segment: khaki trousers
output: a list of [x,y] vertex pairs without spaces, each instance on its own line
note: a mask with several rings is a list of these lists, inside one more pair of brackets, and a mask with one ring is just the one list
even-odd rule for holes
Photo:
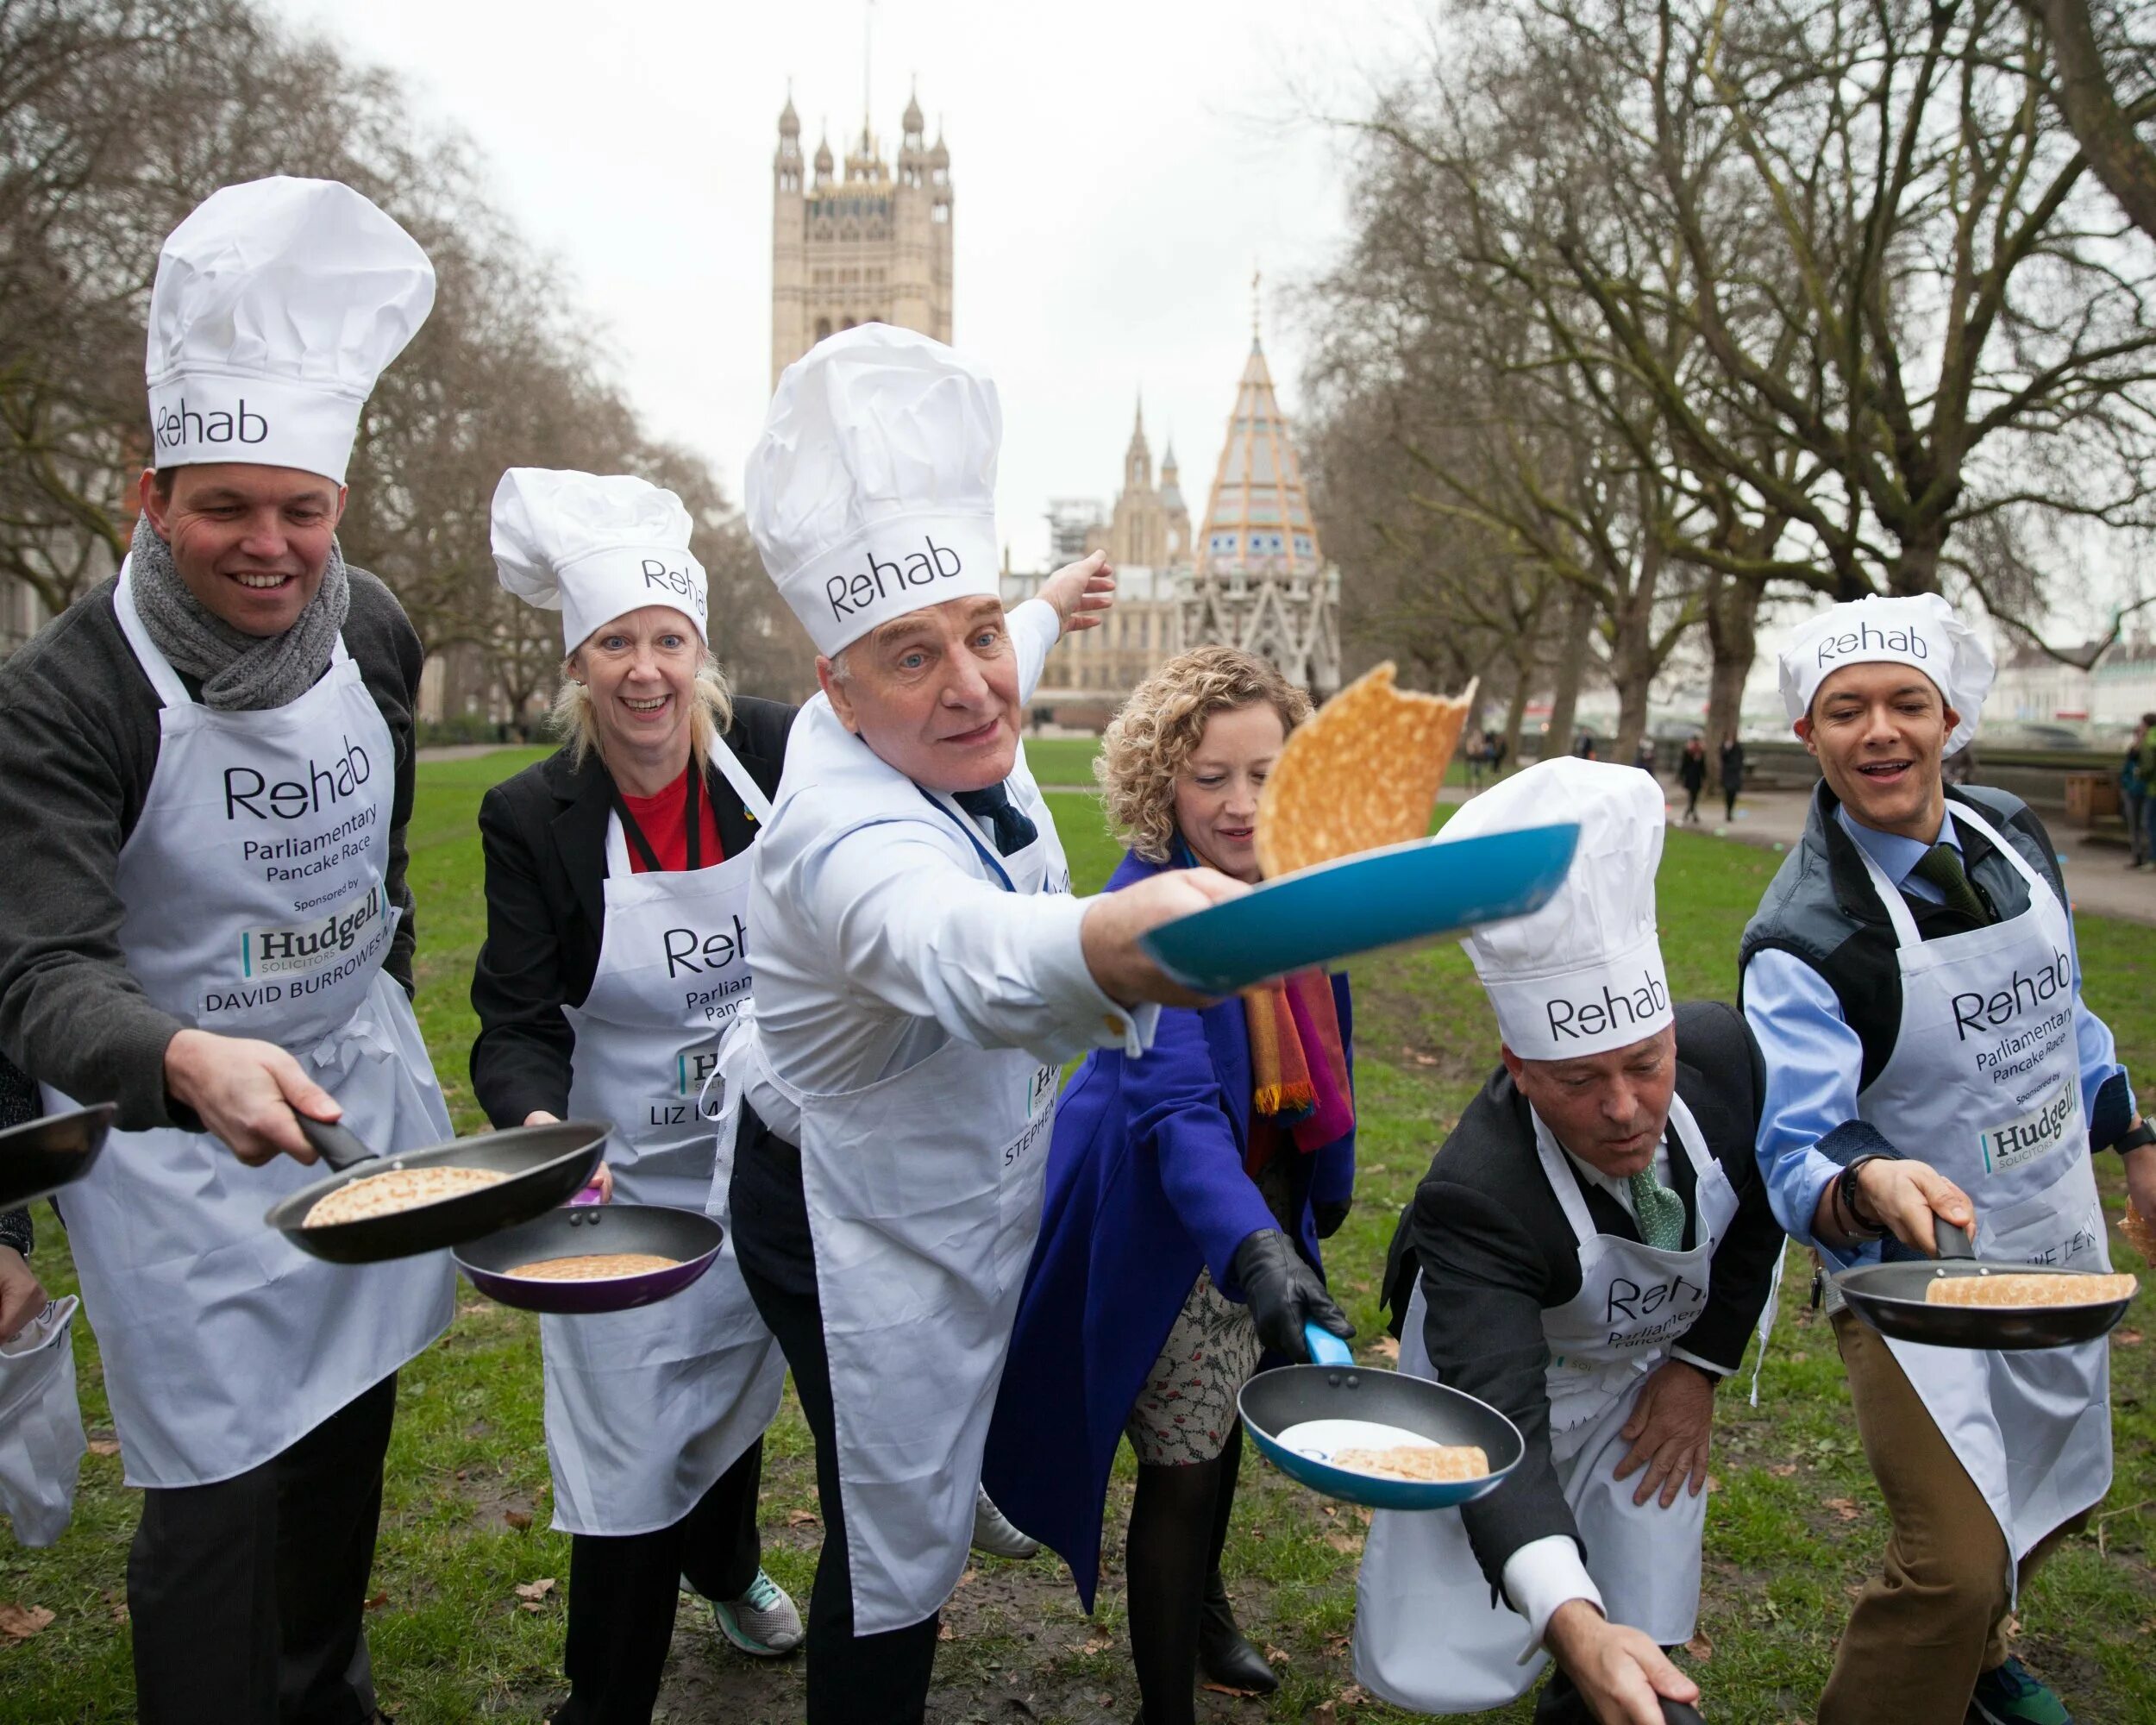
[[[1892,1523],[1882,1573],[1866,1584],[1852,1612],[1818,1710],[1818,1725],[1962,1725],[1976,1678],[2005,1661],[2009,1603],[2006,1542],[1992,1509],[1948,1443],[1882,1336],[1846,1309],[1831,1320],[1846,1368],[1862,1443]],[[2059,1542],[2087,1524],[2085,1510],[2046,1536],[2020,1561],[2019,1578],[2022,1588]]]

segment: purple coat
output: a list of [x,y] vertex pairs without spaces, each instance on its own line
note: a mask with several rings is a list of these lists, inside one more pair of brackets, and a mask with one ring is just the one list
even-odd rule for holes
[[[1244,1004],[1238,996],[1201,1010],[1163,1008],[1153,1048],[1139,1061],[1107,1050],[1089,1055],[1062,1093],[1053,1132],[1042,1222],[987,1440],[983,1484],[1007,1517],[1068,1560],[1085,1609],[1091,1611],[1097,1586],[1106,1496],[1116,1447],[1137,1396],[1202,1266],[1230,1298],[1241,1298],[1228,1264],[1249,1234],[1279,1225],[1244,1168],[1252,1091]],[[1312,1204],[1347,1200],[1353,1188],[1353,1132],[1295,1162],[1294,1197],[1302,1256],[1319,1266]],[[1351,1014],[1347,978],[1335,975],[1332,986],[1352,1078]],[[1160,871],[1159,866],[1128,855],[1109,881],[1110,891]]]

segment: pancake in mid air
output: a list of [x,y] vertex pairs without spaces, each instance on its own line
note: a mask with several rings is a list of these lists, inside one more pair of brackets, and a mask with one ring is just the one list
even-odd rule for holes
[[1259,797],[1255,841],[1263,875],[1269,880],[1341,857],[1426,837],[1446,770],[1474,705],[1475,684],[1459,697],[1439,697],[1401,690],[1395,687],[1395,665],[1388,661],[1342,690],[1289,737]]

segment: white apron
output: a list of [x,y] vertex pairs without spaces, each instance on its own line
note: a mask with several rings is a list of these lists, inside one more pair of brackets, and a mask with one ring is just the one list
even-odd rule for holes
[[[452,1127],[407,995],[382,969],[399,915],[385,892],[396,760],[389,729],[340,639],[329,672],[293,703],[268,711],[216,712],[197,704],[140,623],[125,566],[113,600],[122,630],[162,703],[158,762],[139,819],[117,859],[116,889],[125,908],[118,938],[130,972],[153,1004],[200,1029],[282,1044],[343,1107],[343,1124],[385,1155],[448,1139]],[[167,1128],[112,1133],[97,1166],[60,1200],[103,1367],[128,1484],[163,1488],[220,1482],[267,1461],[426,1347],[450,1320],[454,1273],[446,1251],[365,1267],[329,1264],[303,1253],[262,1220],[266,1208],[325,1173],[284,1157],[250,1169],[214,1137]],[[76,1106],[47,1087],[48,1107]]]
[[[546,1433],[555,1491],[554,1527],[573,1534],[620,1536],[655,1531],[677,1523],[768,1426],[780,1404],[786,1363],[743,1283],[730,1232],[718,1258],[699,1281],[665,1302],[614,1314],[542,1316]],[[700,1101],[721,1036],[749,998],[752,979],[744,923],[752,863],[748,851],[704,869],[633,873],[618,813],[609,818],[605,921],[599,963],[583,1007],[563,1008],[575,1035],[569,1113],[616,1123],[606,1150],[617,1201],[702,1209],[723,1143]],[[759,824],[769,820],[769,803],[721,740],[714,760]]]
[[[804,1182],[830,1374],[856,1634],[897,1630],[927,1620],[948,1600],[966,1565],[985,1440],[1025,1272],[1037,1235],[1060,1074],[1019,1050],[984,1050],[953,1038],[918,1064],[853,1092],[802,1093],[778,1076],[753,1033],[729,1045],[799,1109]],[[970,842],[978,875],[1010,892],[1069,892],[1069,869],[1052,819],[1020,763],[1009,782],[1038,836],[1025,850],[999,858],[960,812],[930,799]]]
[[[1923,941],[1902,895],[1862,846],[1858,847],[1898,939],[1902,1010],[1894,1054],[1858,1100],[1859,1115],[1908,1154],[1922,1158],[1968,1194],[1976,1209],[1978,1257],[2093,1270],[2109,1269],[2106,1226],[2092,1170],[2081,1100],[2069,915],[2048,881],[1967,804],[1952,804],[1952,819],[1986,837],[2028,881],[2031,905],[2021,916],[1959,935]],[[2113,1474],[2106,1339],[2052,1350],[2004,1352],[1947,1349],[1890,1339],[1889,1346],[1998,1520],[2013,1565],[2045,1535],[2106,1495]]]
[[[1539,1116],[1532,1116],[1539,1159],[1579,1244],[1583,1286],[1576,1297],[1544,1313],[1552,1457],[1610,1620],[1641,1629],[1664,1646],[1690,1639],[1698,1606],[1705,1497],[1683,1490],[1670,1508],[1632,1501],[1641,1476],[1612,1477],[1631,1444],[1620,1435],[1645,1377],[1670,1358],[1673,1341],[1691,1327],[1708,1301],[1712,1252],[1738,1210],[1738,1197],[1682,1098],[1672,1096],[1670,1123],[1695,1174],[1696,1245],[1664,1251],[1596,1230],[1571,1165]],[[1359,1573],[1354,1649],[1356,1680],[1388,1702],[1420,1713],[1443,1713],[1495,1708],[1528,1691],[1549,1659],[1521,1616],[1490,1595],[1458,1510],[1375,1515]],[[1435,1380],[1423,1342],[1424,1302],[1420,1276],[1403,1327],[1400,1369]],[[1761,1331],[1773,1321],[1771,1298]]]
[[80,1302],[71,1295],[47,1303],[10,1341],[0,1345],[0,1510],[7,1515],[18,1542],[29,1548],[55,1544],[70,1522],[86,1440],[79,1410],[72,1344],[72,1319]]

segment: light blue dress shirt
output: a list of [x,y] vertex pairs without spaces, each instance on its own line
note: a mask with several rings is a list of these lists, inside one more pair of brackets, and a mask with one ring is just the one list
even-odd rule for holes
[[[1757,1151],[1774,1214],[1787,1233],[1804,1245],[1816,1245],[1809,1232],[1821,1195],[1839,1166],[1815,1148],[1821,1138],[1858,1115],[1858,1095],[1863,1062],[1862,1041],[1845,1019],[1833,987],[1817,970],[1789,951],[1771,948],[1757,952],[1745,970],[1743,1013],[1762,1051],[1767,1082]],[[1834,814],[1846,833],[1911,896],[1934,903],[1944,902],[1939,888],[1911,873],[1932,844],[1865,827],[1838,806]],[[2112,1076],[2122,1072],[2110,1030],[2084,1006],[2078,942],[2070,937],[2084,1120],[2091,1114],[2097,1092]],[[1950,813],[1940,837],[1959,851],[1961,842]],[[1877,1245],[1865,1248],[1851,1260],[1877,1258]]]

